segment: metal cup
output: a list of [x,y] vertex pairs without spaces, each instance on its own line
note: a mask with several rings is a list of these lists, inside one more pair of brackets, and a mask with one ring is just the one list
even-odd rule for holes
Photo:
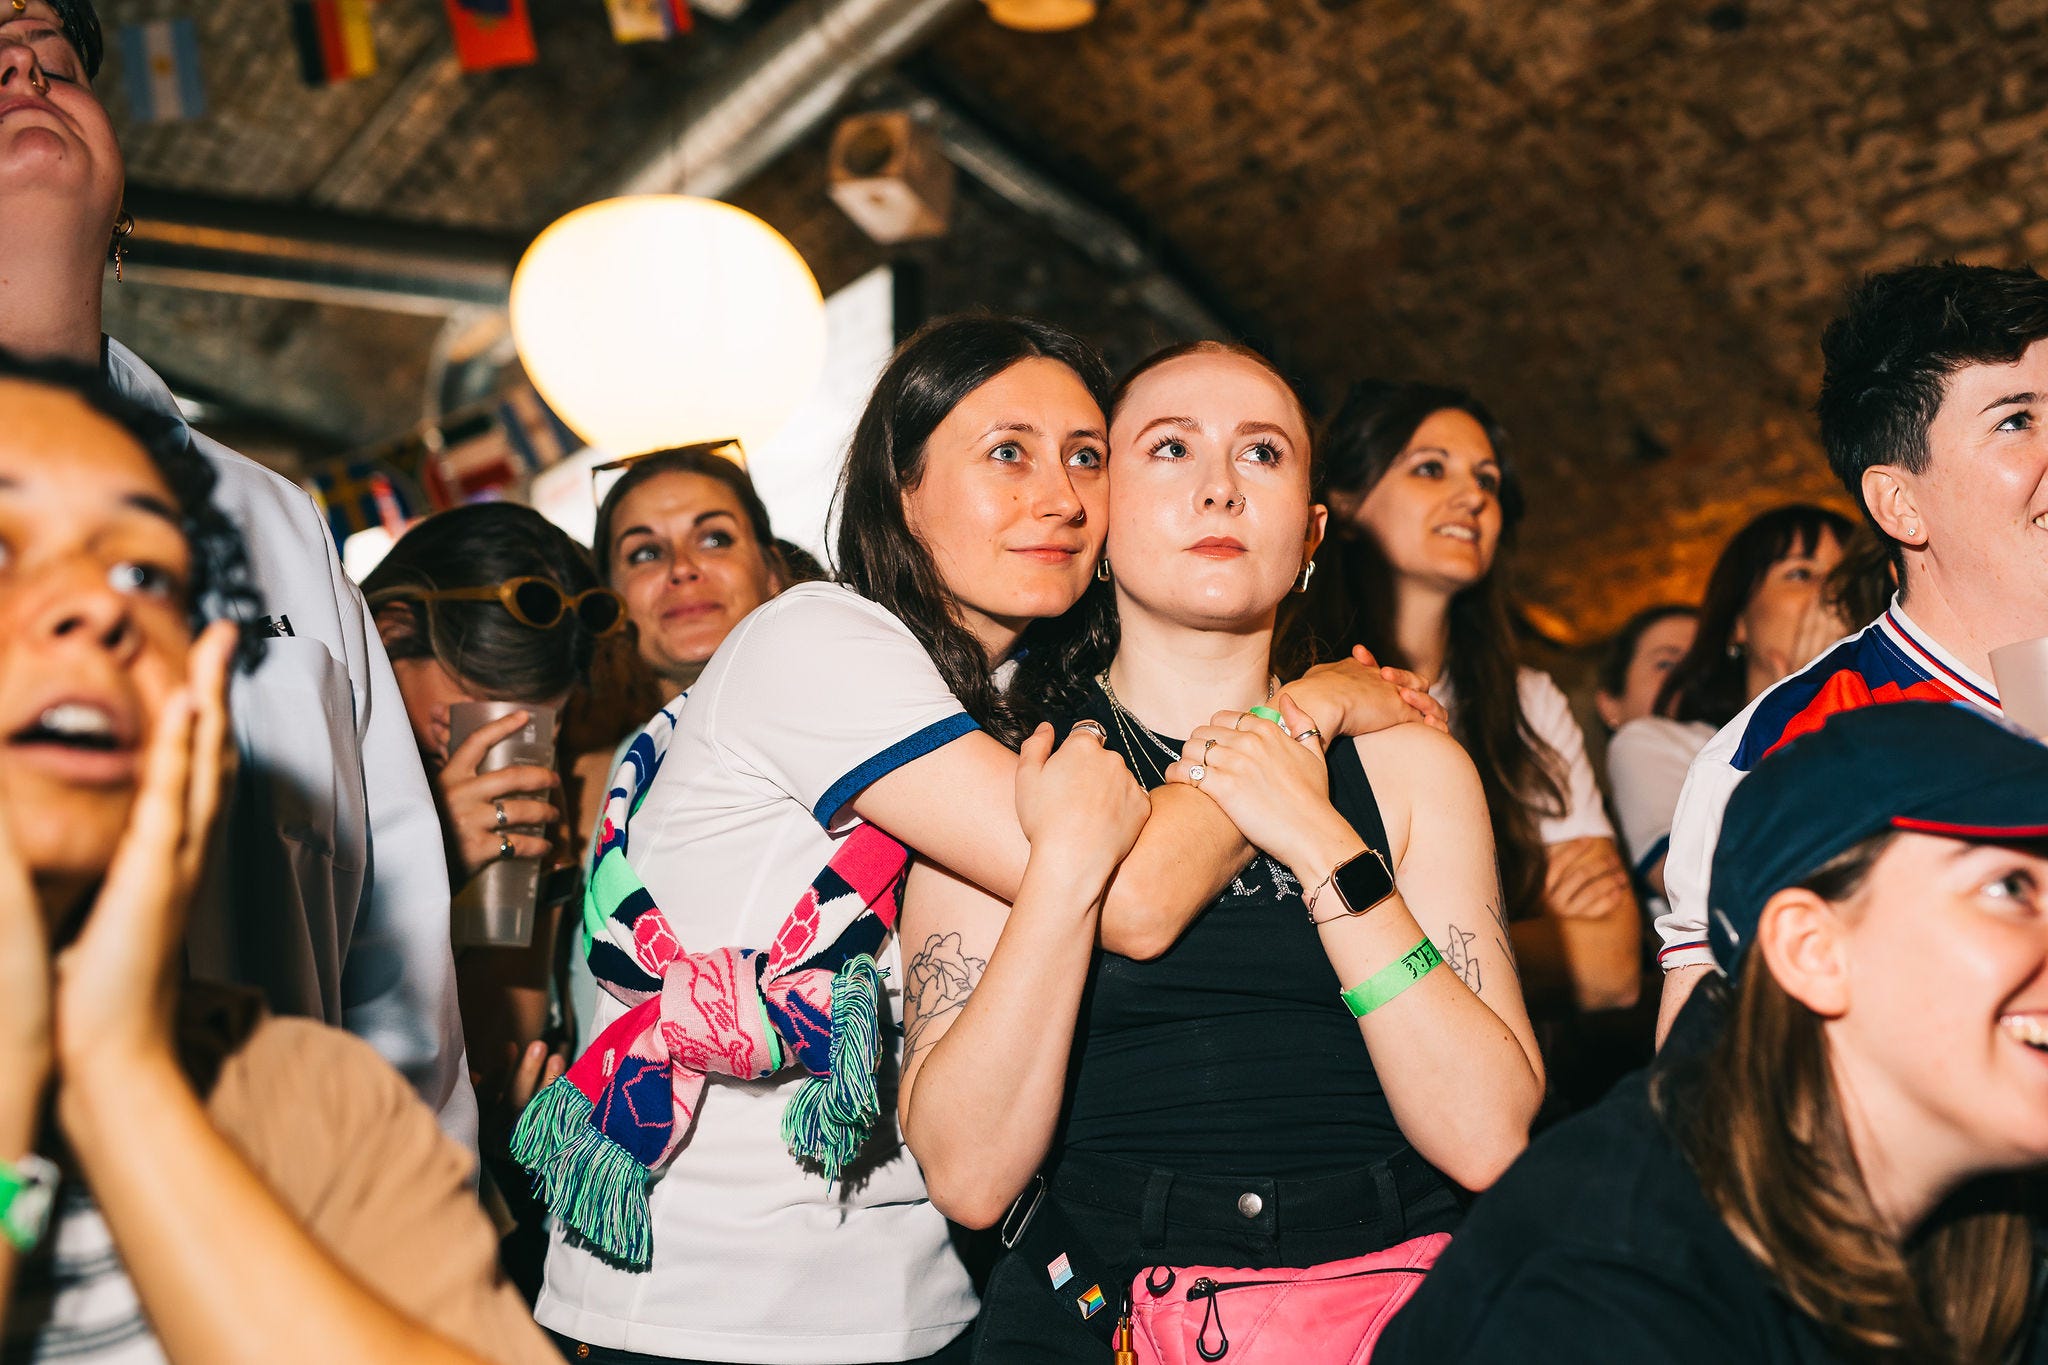
[[1989,657],[2002,708],[2006,717],[2038,737],[2048,738],[2048,636],[2010,644],[1990,651]]
[[[532,939],[541,870],[541,858],[500,859],[486,865],[453,897],[450,940],[457,947],[527,947]],[[554,767],[556,715],[553,707],[506,701],[460,702],[449,707],[449,751],[454,752],[475,730],[521,710],[530,716],[525,726],[488,749],[478,765],[479,773],[520,765]],[[548,792],[513,793],[504,799],[546,799]],[[541,827],[512,825],[507,833],[545,833]]]

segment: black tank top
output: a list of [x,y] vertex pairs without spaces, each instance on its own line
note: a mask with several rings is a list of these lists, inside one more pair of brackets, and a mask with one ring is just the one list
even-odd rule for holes
[[[1145,962],[1098,950],[1091,968],[1072,1056],[1064,1120],[1055,1146],[1192,1174],[1292,1178],[1327,1174],[1384,1160],[1405,1146],[1356,1021],[1340,1000],[1341,987],[1305,911],[1301,885],[1286,867],[1260,853],[1161,957]],[[1183,742],[1151,734],[1126,716],[1123,726],[1098,686],[1080,715],[1099,721],[1141,785],[1155,788]],[[1348,738],[1330,747],[1331,802],[1365,841],[1391,860],[1385,828],[1371,789]]]

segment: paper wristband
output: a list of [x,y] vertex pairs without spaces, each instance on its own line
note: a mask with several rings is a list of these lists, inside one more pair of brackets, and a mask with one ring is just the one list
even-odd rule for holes
[[1442,955],[1426,936],[1399,960],[1375,973],[1364,981],[1342,992],[1341,998],[1354,1016],[1361,1018],[1392,1001],[1443,961]]

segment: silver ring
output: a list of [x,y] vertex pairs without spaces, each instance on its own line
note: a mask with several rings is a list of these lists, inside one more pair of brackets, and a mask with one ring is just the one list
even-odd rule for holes
[[503,860],[508,860],[514,857],[514,850],[508,835],[501,832],[499,836],[499,844],[498,859]]
[[1198,788],[1207,774],[1206,766],[1198,764],[1190,768],[1188,772],[1188,778],[1191,784]]
[[1210,751],[1213,749],[1218,741],[1213,738],[1205,739],[1205,744],[1198,762],[1198,766],[1206,765]]
[[498,800],[493,803],[495,812],[494,827],[501,830],[505,828],[509,822],[502,800]]
[[1319,728],[1312,726],[1305,730],[1296,738],[1303,741],[1316,741],[1322,738]]
[[1092,734],[1103,744],[1107,745],[1108,735],[1106,729],[1100,722],[1085,718],[1075,722],[1070,730],[1070,734],[1078,732],[1084,732]]

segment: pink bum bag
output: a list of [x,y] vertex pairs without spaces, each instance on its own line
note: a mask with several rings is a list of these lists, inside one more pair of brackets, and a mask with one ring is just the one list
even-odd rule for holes
[[1136,1357],[1142,1365],[1364,1365],[1386,1324],[1417,1290],[1424,1275],[1451,1240],[1447,1233],[1418,1237],[1375,1253],[1300,1269],[1253,1270],[1224,1267],[1154,1267],[1137,1277],[1130,1288]]

